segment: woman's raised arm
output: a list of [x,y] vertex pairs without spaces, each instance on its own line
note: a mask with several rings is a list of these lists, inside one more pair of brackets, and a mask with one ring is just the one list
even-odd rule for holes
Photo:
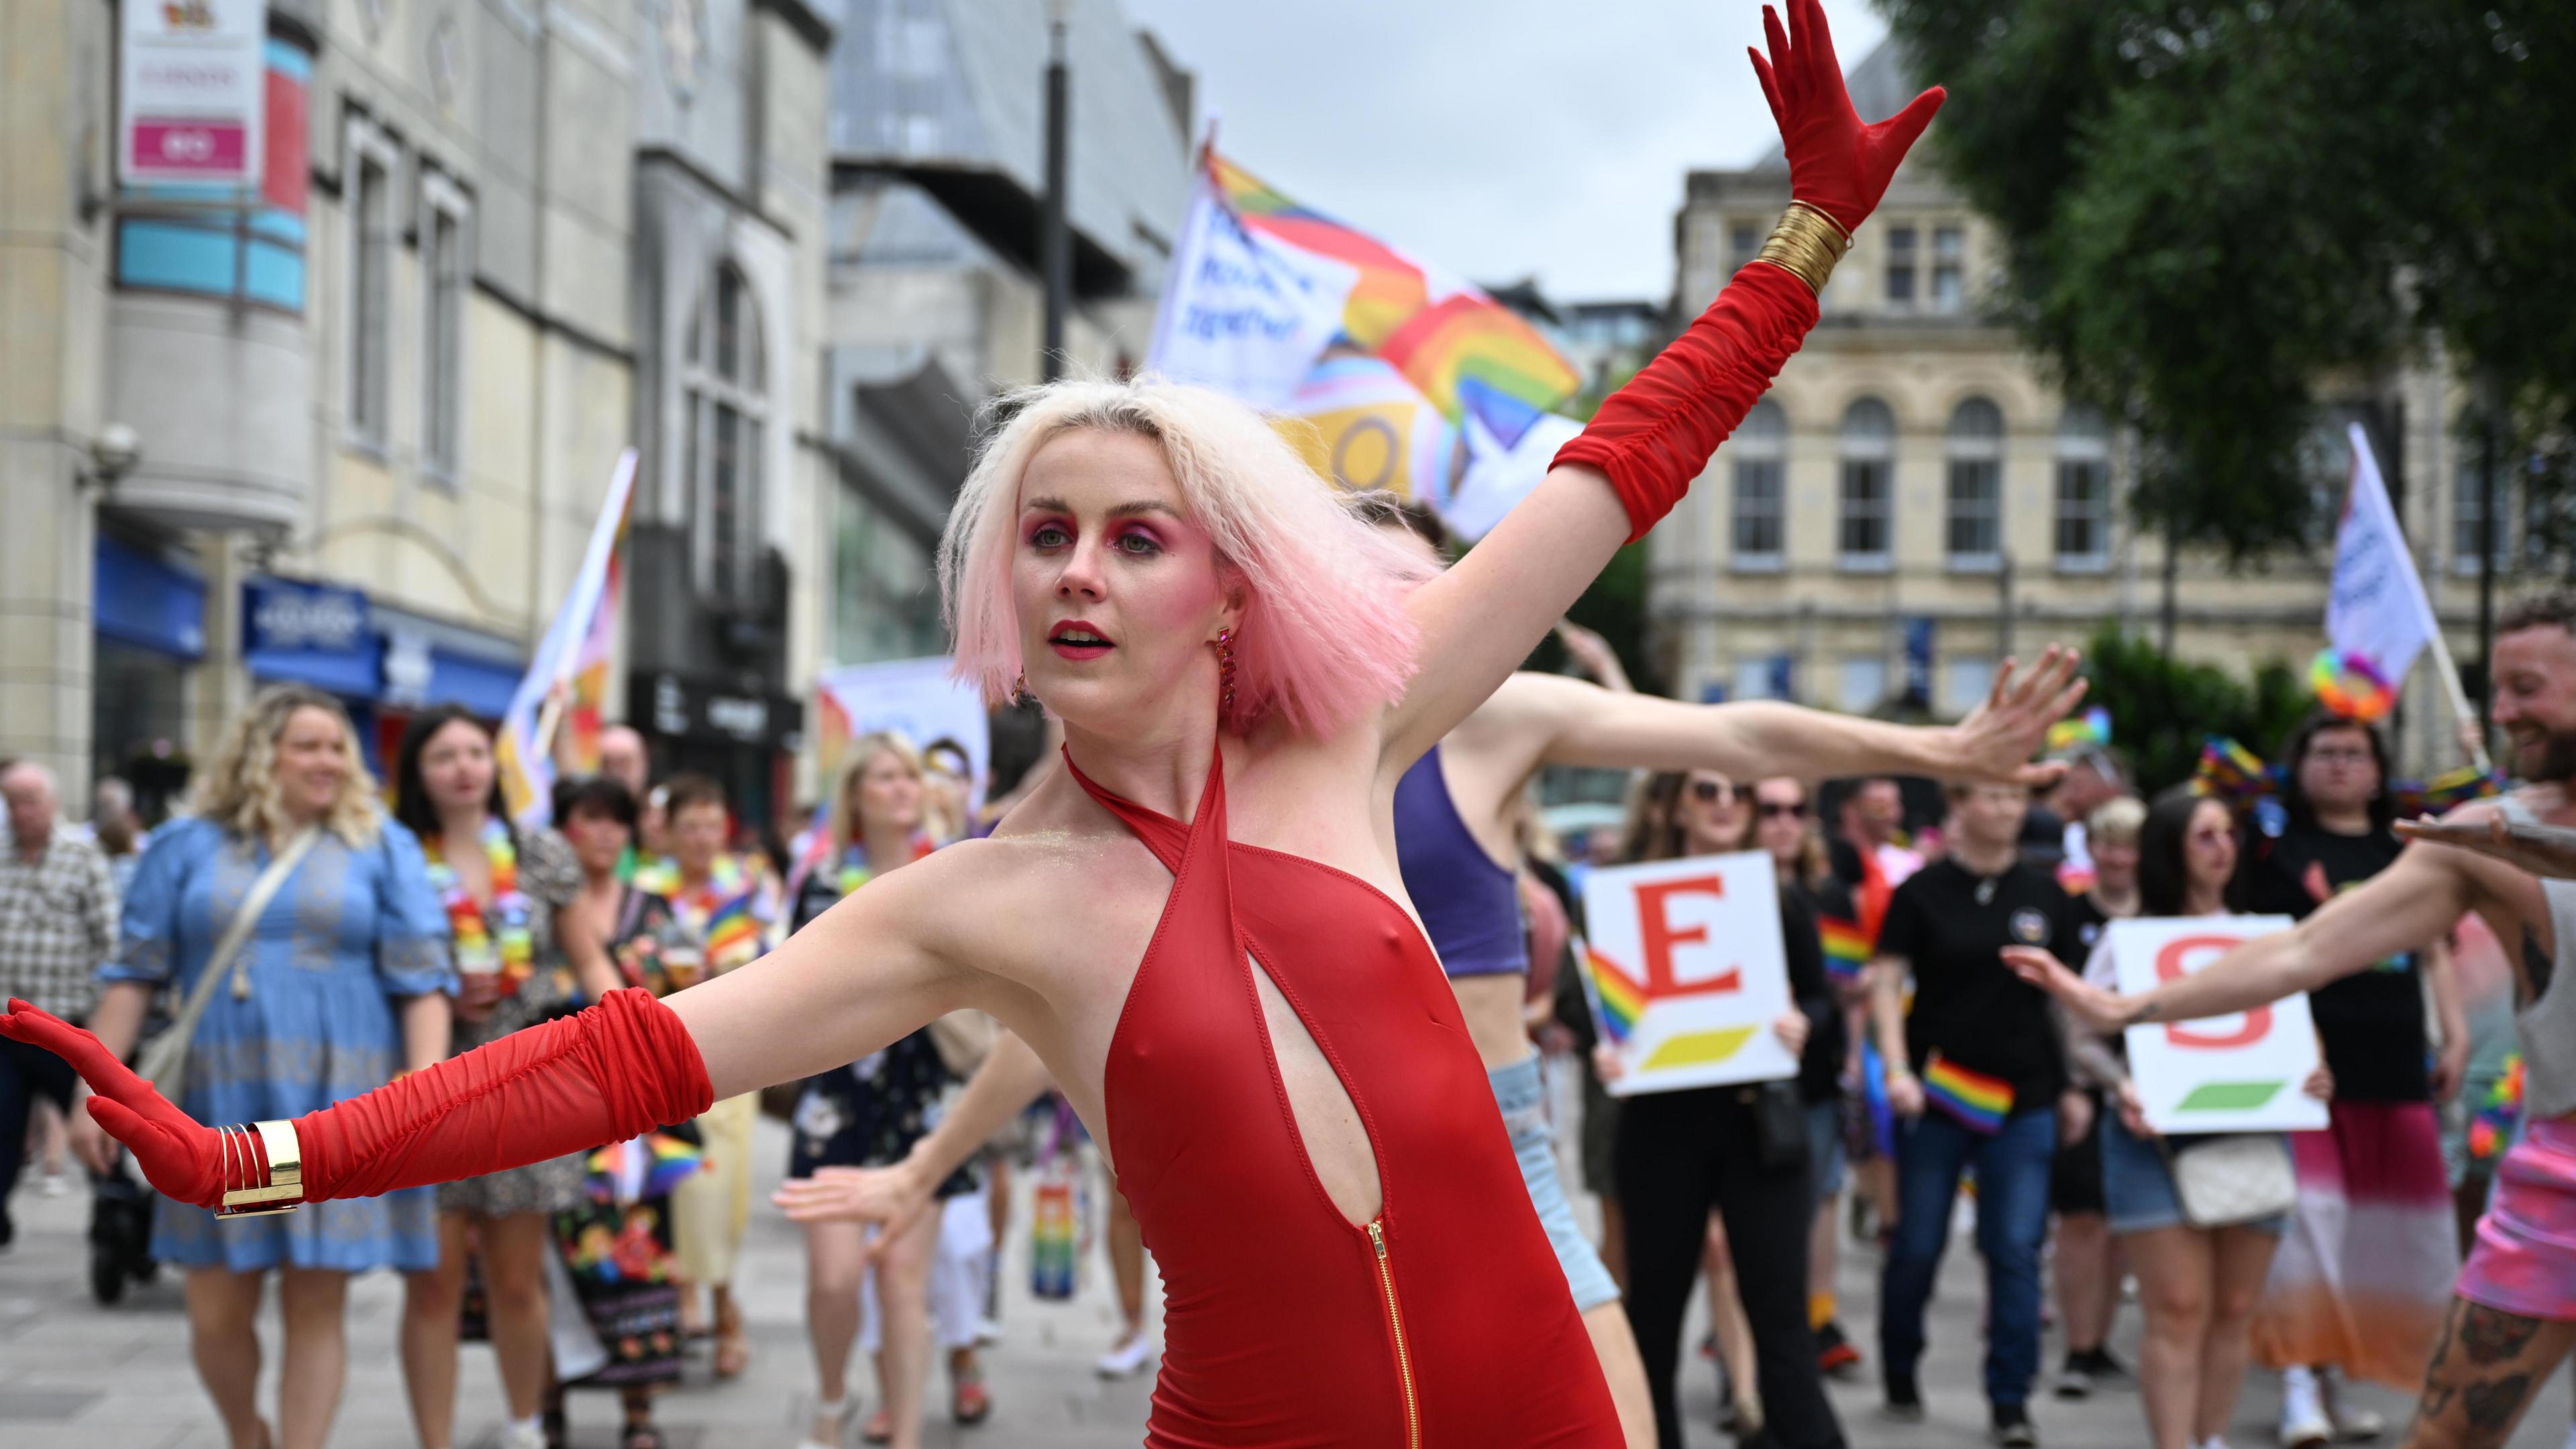
[[1455,567],[1415,591],[1407,605],[1421,627],[1420,671],[1389,718],[1386,754],[1409,762],[1461,720],[1513,670],[1625,541],[1641,537],[1680,497],[1818,319],[1817,290],[1943,98],[1935,87],[1893,118],[1865,127],[1850,104],[1818,0],[1788,0],[1795,40],[1767,6],[1764,13],[1771,59],[1752,57],[1780,130],[1791,173],[1792,205],[1758,260],[1741,269],[1703,316],[1600,408],[1584,433],[1564,448],[1544,481]]

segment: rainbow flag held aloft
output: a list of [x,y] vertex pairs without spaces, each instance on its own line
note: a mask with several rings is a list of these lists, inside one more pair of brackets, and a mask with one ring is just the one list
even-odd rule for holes
[[1871,940],[1858,922],[1820,914],[1817,920],[1827,973],[1836,980],[1849,981],[1858,979],[1866,969],[1871,951]]
[[1626,1044],[1647,1004],[1643,987],[1629,977],[1605,956],[1587,944],[1582,950],[1586,978],[1603,1033],[1613,1044]]
[[1961,1066],[1935,1051],[1927,1060],[1921,1077],[1928,1105],[1938,1108],[1972,1130],[1990,1135],[1999,1131],[2012,1106],[2013,1092],[2008,1082]]
[[2207,739],[2190,786],[2193,793],[2237,800],[2276,793],[2279,776],[2261,758],[2232,738],[2214,736]]
[[1389,361],[1457,428],[1472,413],[1493,436],[1509,447],[1544,413],[1580,390],[1581,379],[1567,360],[1521,318],[1473,286],[1447,276],[1366,234],[1286,196],[1209,146],[1204,160],[1217,194],[1250,233],[1349,269],[1352,279],[1342,307],[1341,330],[1351,346]]
[[550,823],[556,737],[569,725],[576,751],[595,763],[599,708],[606,696],[610,636],[616,613],[621,568],[618,561],[625,535],[637,462],[636,452],[629,447],[618,459],[580,565],[504,715],[496,739],[496,765],[508,813],[515,820],[535,826]]

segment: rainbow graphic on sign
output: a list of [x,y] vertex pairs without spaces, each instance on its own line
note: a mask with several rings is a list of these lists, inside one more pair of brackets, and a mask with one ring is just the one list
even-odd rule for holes
[[1623,1045],[1630,1039],[1646,1005],[1644,989],[1596,949],[1586,944],[1583,949],[1586,975],[1602,1032],[1615,1044]]
[[2237,1112],[2257,1110],[2271,1102],[2289,1083],[2285,1080],[2269,1081],[2205,1082],[2192,1089],[2173,1109],[2177,1112]]

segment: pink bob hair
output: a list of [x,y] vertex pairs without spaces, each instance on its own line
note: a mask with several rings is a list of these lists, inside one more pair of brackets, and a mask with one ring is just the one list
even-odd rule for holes
[[1358,519],[1258,411],[1205,389],[1144,377],[1133,381],[1070,380],[1013,392],[995,400],[987,415],[1008,418],[988,436],[949,516],[938,557],[944,612],[953,637],[953,671],[995,705],[1009,697],[1025,665],[1011,583],[1020,482],[1032,457],[1050,439],[1077,428],[1135,435],[1158,442],[1193,522],[1210,534],[1219,563],[1244,589],[1246,602],[1235,636],[1236,704],[1222,726],[1243,734],[1274,713],[1297,733],[1323,736],[1399,698],[1414,669],[1417,630],[1402,606],[1404,594],[1436,570],[1420,553]]

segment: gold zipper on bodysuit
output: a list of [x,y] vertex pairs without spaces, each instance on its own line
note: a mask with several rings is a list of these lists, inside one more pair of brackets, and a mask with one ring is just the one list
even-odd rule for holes
[[1382,1289],[1394,1343],[1397,1366],[1405,1404],[1408,1449],[1420,1449],[1419,1412],[1396,1288],[1392,1278],[1382,1218],[1372,1220],[1365,1229],[1373,1245],[1377,1270]]

